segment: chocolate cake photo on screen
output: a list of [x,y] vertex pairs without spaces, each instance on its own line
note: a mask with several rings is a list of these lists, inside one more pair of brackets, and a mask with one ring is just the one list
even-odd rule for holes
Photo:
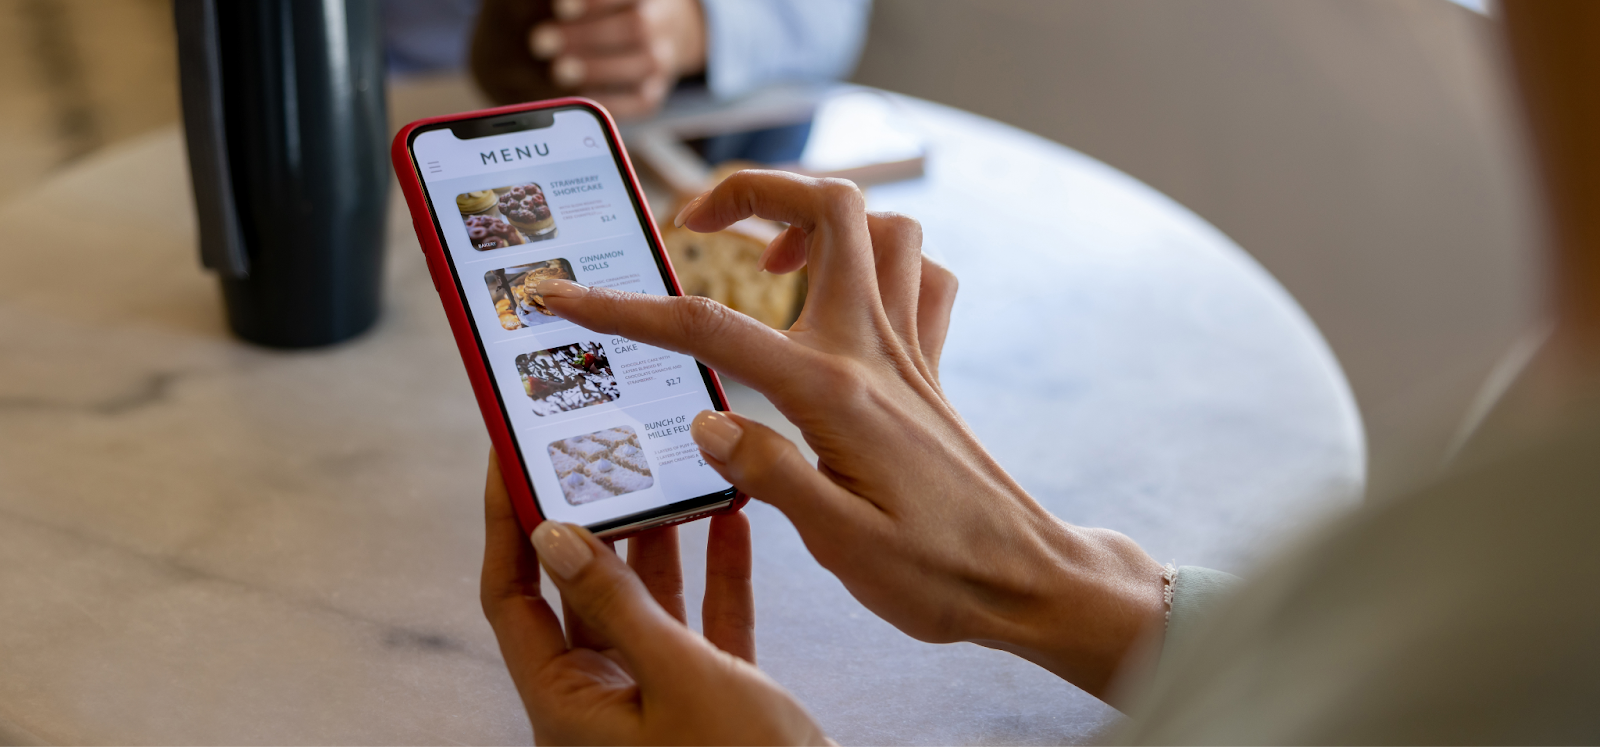
[[551,348],[521,355],[515,359],[515,365],[534,414],[544,417],[614,401],[620,397],[620,390],[603,345],[597,341],[586,341]]

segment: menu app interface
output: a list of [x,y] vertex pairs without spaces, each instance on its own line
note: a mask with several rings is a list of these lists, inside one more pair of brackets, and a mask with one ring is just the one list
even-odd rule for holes
[[666,295],[667,287],[596,116],[586,110],[557,110],[551,127],[462,140],[448,129],[430,130],[414,137],[413,152],[455,271],[543,514],[552,520],[591,525],[726,490],[731,486],[706,465],[688,433],[691,419],[714,405],[693,358],[615,336],[594,333],[552,315],[537,292],[539,282],[554,277],[592,286]]

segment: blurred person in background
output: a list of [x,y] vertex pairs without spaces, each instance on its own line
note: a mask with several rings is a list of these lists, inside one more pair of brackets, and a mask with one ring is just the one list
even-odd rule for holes
[[595,99],[620,118],[639,118],[655,113],[678,86],[703,86],[714,97],[726,100],[772,83],[834,81],[849,76],[859,56],[870,11],[870,0],[384,0],[386,46],[391,71],[405,74],[457,69],[468,63],[478,84],[498,105],[576,94]]
[[[1163,567],[1124,535],[1069,525],[1040,508],[988,455],[941,392],[937,365],[955,293],[954,276],[920,255],[920,228],[905,216],[869,213],[854,185],[775,172],[740,171],[684,208],[676,221],[697,231],[714,231],[752,214],[790,224],[759,262],[773,273],[807,267],[811,284],[803,314],[789,331],[776,331],[705,299],[649,296],[548,279],[538,288],[552,311],[585,327],[688,353],[768,396],[819,455],[815,467],[776,431],[732,413],[700,413],[691,432],[709,463],[741,490],[782,510],[814,556],[864,605],[917,640],[969,641],[1020,655],[1134,715],[1117,738],[1140,743],[1600,743],[1600,595],[1591,588],[1600,560],[1600,147],[1600,1],[1505,0],[1501,13],[1543,173],[1553,230],[1550,293],[1556,329],[1449,476],[1415,494],[1376,504],[1328,525],[1245,581],[1204,569]],[[749,528],[739,513],[710,522],[702,636],[686,627],[675,530],[659,529],[631,539],[627,563],[581,527],[545,521],[528,538],[520,531],[492,457],[486,488],[487,538],[481,600],[541,743],[824,743],[827,737],[798,701],[755,668]],[[541,564],[561,593],[567,629],[539,593]]]
[[481,0],[381,0],[386,68],[390,74],[403,76],[449,73],[466,69],[473,24]]

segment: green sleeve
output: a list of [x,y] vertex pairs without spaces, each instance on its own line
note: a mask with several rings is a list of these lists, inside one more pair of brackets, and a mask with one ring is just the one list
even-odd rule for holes
[[1171,607],[1159,667],[1172,659],[1174,654],[1192,643],[1219,606],[1242,581],[1239,577],[1220,571],[1194,566],[1181,566],[1172,584]]

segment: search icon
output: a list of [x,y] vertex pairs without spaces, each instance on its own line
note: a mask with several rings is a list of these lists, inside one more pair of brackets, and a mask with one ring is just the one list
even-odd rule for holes
[[583,141],[586,146],[592,148],[598,148],[597,144],[592,137],[585,137]]

